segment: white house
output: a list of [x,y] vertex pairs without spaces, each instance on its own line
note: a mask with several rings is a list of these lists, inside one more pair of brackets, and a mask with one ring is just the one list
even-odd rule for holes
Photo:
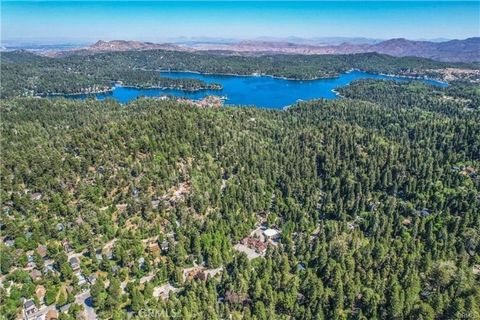
[[280,232],[278,230],[269,228],[263,231],[263,235],[264,235],[266,240],[275,240],[279,238]]

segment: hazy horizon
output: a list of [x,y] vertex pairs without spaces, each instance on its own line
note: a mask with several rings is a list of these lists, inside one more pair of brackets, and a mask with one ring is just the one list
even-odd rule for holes
[[446,1],[437,2],[401,1],[362,2],[350,1],[319,2],[313,1],[294,2],[290,1],[247,2],[235,1],[204,2],[200,1],[179,1],[175,2],[161,1],[122,1],[118,2],[100,1],[2,1],[2,42],[61,43],[90,43],[100,40],[133,40],[157,42],[174,42],[183,39],[187,41],[201,38],[243,40],[263,38],[274,38],[285,39],[294,37],[307,39],[316,38],[361,38],[378,39],[405,38],[413,40],[460,39],[479,36],[479,17],[480,1]]

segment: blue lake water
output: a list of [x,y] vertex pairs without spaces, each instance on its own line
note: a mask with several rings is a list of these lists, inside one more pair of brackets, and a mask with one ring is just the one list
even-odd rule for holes
[[[208,95],[226,96],[225,105],[240,105],[270,108],[282,108],[292,104],[299,100],[306,100],[318,98],[334,99],[339,97],[331,90],[348,85],[352,81],[360,79],[385,79],[399,81],[412,81],[411,79],[393,76],[373,74],[360,71],[352,71],[341,75],[336,78],[303,81],[282,79],[265,76],[235,76],[202,74],[187,72],[161,72],[162,76],[170,78],[194,78],[210,83],[218,83],[223,86],[223,90],[205,90],[193,92],[171,89],[139,89],[116,86],[112,92],[95,94],[96,99],[112,98],[124,103],[140,97],[158,97],[164,95],[169,95],[194,99],[200,99]],[[423,79],[414,81],[420,81],[437,86],[446,86],[446,83]],[[80,99],[86,96],[75,96]]]

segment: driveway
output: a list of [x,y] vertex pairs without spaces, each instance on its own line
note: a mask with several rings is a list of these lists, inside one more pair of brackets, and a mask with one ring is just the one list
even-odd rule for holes
[[89,289],[76,296],[75,302],[83,306],[84,308],[84,312],[87,320],[96,320],[97,316],[94,310],[92,300]]

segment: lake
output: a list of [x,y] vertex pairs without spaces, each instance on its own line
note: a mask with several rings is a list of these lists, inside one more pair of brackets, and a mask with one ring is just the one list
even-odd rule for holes
[[[223,86],[223,90],[205,90],[194,92],[190,92],[174,89],[141,89],[116,86],[112,92],[95,94],[98,99],[112,98],[124,103],[140,97],[158,97],[164,95],[169,95],[194,99],[200,99],[208,95],[226,96],[225,105],[241,105],[271,108],[282,108],[292,104],[299,100],[306,100],[318,98],[334,99],[338,97],[333,90],[347,85],[354,80],[363,79],[385,79],[399,81],[413,81],[409,78],[375,74],[359,71],[352,71],[335,78],[302,81],[281,79],[267,76],[241,76],[219,75],[201,74],[189,72],[161,72],[162,76],[170,78],[194,78],[210,83],[218,83]],[[439,81],[421,79],[416,81],[420,81],[437,86],[447,86],[447,84]],[[76,98],[84,98],[87,96],[76,96]]]

